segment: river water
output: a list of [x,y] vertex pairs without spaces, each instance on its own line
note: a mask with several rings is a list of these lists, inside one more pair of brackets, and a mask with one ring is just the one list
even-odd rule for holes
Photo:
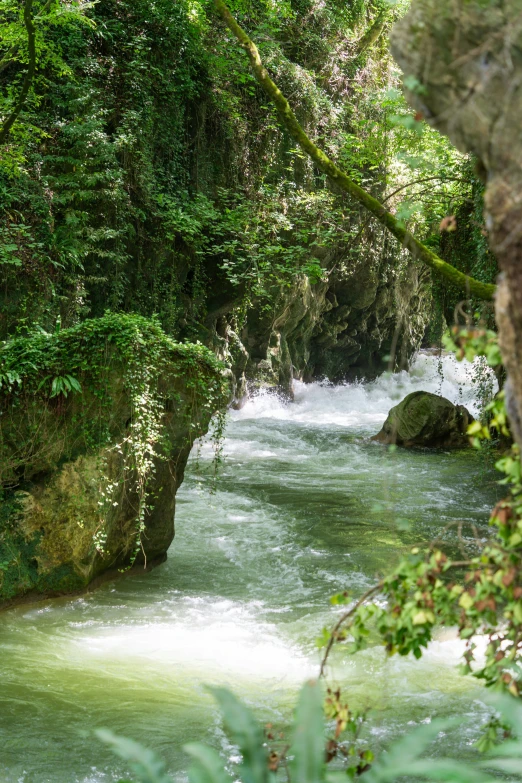
[[[359,595],[412,544],[430,540],[451,520],[472,521],[483,528],[499,492],[491,470],[474,450],[449,453],[399,450],[392,452],[368,439],[379,430],[389,409],[412,390],[426,389],[475,407],[469,366],[420,354],[409,374],[386,375],[367,385],[296,384],[295,403],[285,403],[272,394],[260,394],[230,416],[221,474],[215,494],[210,495],[212,451],[206,443],[192,462],[177,499],[176,538],[166,563],[151,573],[109,583],[89,595],[14,608],[0,615],[0,781],[31,783],[116,780],[127,771],[90,733],[94,728],[107,727],[156,749],[166,758],[174,778],[184,780],[187,761],[181,746],[200,738],[230,754],[214,704],[204,684],[228,684],[254,708],[262,720],[285,725],[300,683],[317,674],[320,654],[314,643],[322,627],[334,623],[337,611],[328,604],[330,595],[346,588]],[[422,660],[387,658],[378,646],[350,657],[339,647],[332,660],[329,681],[341,684],[352,706],[370,708],[367,731],[374,745],[381,746],[415,724],[452,713],[461,716],[460,729],[439,740],[440,751],[467,754],[488,712],[478,682],[457,672],[460,647],[449,629],[434,642]]]

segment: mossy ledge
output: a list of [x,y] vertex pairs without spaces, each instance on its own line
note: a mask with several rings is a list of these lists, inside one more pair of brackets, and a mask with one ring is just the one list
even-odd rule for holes
[[147,565],[164,555],[173,539],[175,498],[194,439],[207,432],[214,413],[222,412],[214,421],[214,436],[219,442],[223,414],[231,393],[225,366],[202,344],[176,343],[165,334],[157,322],[139,316],[108,313],[104,316],[52,334],[43,333],[11,340],[0,348],[0,484],[2,493],[0,511],[0,607],[23,596],[58,595],[82,590],[105,572],[124,571],[137,564]]

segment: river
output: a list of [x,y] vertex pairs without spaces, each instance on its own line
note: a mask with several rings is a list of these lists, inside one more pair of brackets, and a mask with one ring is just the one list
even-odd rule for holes
[[[499,493],[494,474],[477,452],[391,451],[368,438],[378,431],[389,409],[411,391],[424,388],[474,407],[469,365],[420,354],[409,373],[386,375],[367,385],[296,384],[295,403],[285,403],[272,394],[260,394],[230,416],[224,450],[224,463],[215,494],[210,495],[212,449],[205,443],[191,463],[178,497],[175,539],[167,562],[152,572],[112,582],[85,596],[21,606],[0,614],[0,780],[23,783],[110,782],[129,772],[89,732],[102,726],[151,746],[166,758],[174,778],[184,781],[187,761],[181,746],[198,738],[231,753],[206,684],[228,684],[254,708],[262,720],[284,726],[300,683],[317,673],[320,654],[314,643],[322,627],[333,623],[337,614],[328,597],[344,588],[360,594],[412,544],[432,539],[451,520],[472,521],[483,527]],[[457,672],[460,646],[449,631],[436,640],[420,662],[407,658],[387,659],[378,645],[351,657],[339,648],[332,659],[329,680],[341,684],[352,706],[371,708],[367,731],[375,745],[382,746],[414,724],[451,714],[461,715],[459,731],[437,741],[445,752],[467,753],[488,711],[478,682]]]

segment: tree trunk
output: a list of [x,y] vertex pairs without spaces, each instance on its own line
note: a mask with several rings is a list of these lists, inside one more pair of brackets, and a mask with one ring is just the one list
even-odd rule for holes
[[522,447],[522,112],[522,0],[419,0],[413,0],[410,10],[392,31],[392,53],[407,76],[414,76],[419,86],[406,96],[416,109],[422,111],[428,122],[450,138],[461,151],[474,153],[479,160],[486,182],[486,223],[492,249],[498,260],[502,273],[496,299],[496,311],[501,349],[508,374],[508,409],[515,438]]

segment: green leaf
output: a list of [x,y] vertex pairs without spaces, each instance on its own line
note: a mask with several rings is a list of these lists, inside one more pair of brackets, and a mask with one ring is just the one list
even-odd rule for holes
[[350,603],[352,599],[350,595],[347,591],[342,592],[344,593],[339,593],[332,596],[331,595],[330,602],[333,605],[344,605]]
[[[501,713],[503,721],[519,732],[522,725],[522,702],[518,699],[506,694],[498,695],[487,700],[489,703]],[[515,755],[514,749],[517,745],[522,756],[522,741],[518,742],[506,742],[495,748],[490,755],[498,756],[503,755]]]
[[409,91],[414,93],[418,95],[423,95],[427,94],[427,90],[419,81],[414,75],[408,75],[403,78],[403,84]]
[[316,646],[320,649],[324,647],[329,643],[331,636],[331,631],[327,628],[323,628],[320,635],[316,641]]
[[294,757],[291,763],[291,779],[303,783],[319,783],[324,780],[325,766],[325,735],[322,692],[320,686],[316,683],[307,683],[300,692],[297,705],[293,736],[292,751]]
[[189,783],[233,783],[233,780],[224,769],[223,759],[215,750],[200,743],[192,743],[184,746],[184,751],[194,758],[194,762],[190,767],[188,773]]
[[70,388],[73,389],[81,394],[82,390],[81,385],[77,379],[70,375],[65,376],[70,384]]
[[414,761],[417,761],[427,747],[438,735],[442,731],[457,723],[457,721],[437,720],[430,724],[422,726],[413,731],[397,742],[393,744],[388,752],[381,755],[377,762],[364,775],[365,783],[383,783],[394,780],[403,775],[408,775]]
[[403,773],[415,778],[420,777],[444,783],[485,783],[490,780],[490,776],[480,772],[475,766],[463,764],[453,759],[435,759],[429,758],[411,762]]
[[45,383],[49,380],[51,376],[46,376],[40,383],[37,388],[37,391],[39,391]]
[[240,776],[243,783],[265,783],[268,779],[268,768],[266,751],[263,747],[264,737],[263,732],[250,710],[239,701],[232,692],[224,688],[210,688],[220,707],[223,714],[225,725],[233,741],[239,746],[243,759],[240,769]]
[[172,783],[172,779],[167,775],[165,762],[152,751],[130,739],[116,735],[105,729],[99,729],[95,733],[100,740],[111,747],[114,753],[127,762],[131,770],[137,777],[140,783]]
[[522,759],[518,758],[504,758],[500,759],[493,759],[481,764],[485,768],[497,770],[506,774],[510,774],[522,775]]

